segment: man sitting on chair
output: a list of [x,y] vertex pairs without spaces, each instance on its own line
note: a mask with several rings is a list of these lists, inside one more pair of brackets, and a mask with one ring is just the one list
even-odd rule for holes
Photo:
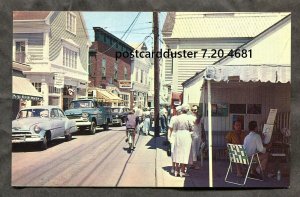
[[[257,123],[256,121],[250,121],[248,127],[249,127],[249,131],[250,133],[245,137],[244,141],[244,145],[243,145],[246,152],[249,157],[258,152],[259,159],[261,164],[262,170],[265,171],[267,165],[268,159],[268,152],[266,152],[266,148],[269,148],[270,145],[266,145],[266,147],[263,145],[261,137],[258,132],[258,128]],[[262,171],[261,173],[259,166],[257,166],[255,173],[254,170],[251,170],[252,174],[256,174],[261,175]]]

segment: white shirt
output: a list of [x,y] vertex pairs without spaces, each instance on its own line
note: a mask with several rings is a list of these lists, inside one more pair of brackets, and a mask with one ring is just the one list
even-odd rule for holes
[[248,156],[252,156],[254,154],[258,152],[265,153],[267,148],[263,147],[262,140],[259,134],[258,134],[253,131],[252,131],[245,137],[244,141],[244,145],[243,145],[246,152]]

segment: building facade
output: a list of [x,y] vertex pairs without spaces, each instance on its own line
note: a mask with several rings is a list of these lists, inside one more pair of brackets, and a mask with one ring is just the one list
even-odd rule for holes
[[[134,57],[131,64],[131,81],[133,86],[132,89],[134,106],[136,107],[140,106],[142,108],[146,107],[150,107],[148,104],[148,93],[150,89],[149,80],[149,70],[151,66],[151,60],[148,58],[138,58]],[[132,44],[132,45],[136,50],[141,51],[147,51],[147,47],[144,42],[141,44]]]
[[122,102],[112,103],[112,106],[126,106],[132,108],[133,106],[133,101],[131,87],[132,89],[131,80],[131,59],[122,57],[116,60],[116,52],[121,51],[121,52],[126,51],[131,52],[133,48],[112,34],[99,27],[94,27],[95,39],[90,48],[90,57],[89,78],[90,82],[88,86],[105,89],[107,91],[116,95],[122,99]]
[[201,49],[207,49],[207,55],[212,55],[213,51],[221,49],[227,55],[231,49],[236,49],[240,46],[248,42],[256,36],[286,16],[286,13],[224,13],[206,12],[200,13],[178,12],[170,12],[167,16],[162,31],[165,50],[178,51],[186,50],[187,51],[198,52],[195,58],[164,58],[164,64],[165,84],[171,84],[171,92],[182,92],[183,90],[182,83],[207,67],[208,66],[213,64],[223,57],[215,56],[212,58],[204,58],[203,55],[204,51]]
[[21,63],[25,63],[30,65],[32,69],[29,71],[25,71],[27,77],[33,84],[36,88],[43,96],[42,105],[57,105],[64,109],[68,108],[70,102],[77,97],[86,95],[86,90],[88,82],[88,51],[90,44],[83,17],[80,12],[64,12],[54,11],[50,12],[44,11],[33,11],[27,12],[18,11],[13,13],[13,60]]

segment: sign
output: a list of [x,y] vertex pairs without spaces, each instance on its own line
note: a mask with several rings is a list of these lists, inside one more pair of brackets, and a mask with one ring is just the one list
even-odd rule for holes
[[119,83],[119,88],[132,88],[132,84],[130,80],[120,80]]
[[270,109],[269,115],[267,121],[266,125],[267,124],[274,124],[277,112],[277,109]]
[[54,87],[57,88],[64,88],[64,74],[62,73],[54,73]]

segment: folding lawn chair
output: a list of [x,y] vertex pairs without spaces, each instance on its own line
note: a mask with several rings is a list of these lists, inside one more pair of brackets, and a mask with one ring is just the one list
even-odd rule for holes
[[[225,179],[225,182],[234,184],[239,185],[245,185],[248,178],[251,179],[258,180],[262,181],[262,180],[251,177],[248,176],[251,168],[252,163],[253,163],[257,162],[255,160],[256,158],[261,170],[261,174],[263,174],[263,173],[260,161],[257,153],[254,154],[248,158],[248,157],[243,146],[241,145],[236,144],[232,144],[228,143],[227,145],[229,156],[230,162]],[[232,163],[243,164],[248,166],[247,173],[243,182],[243,183],[236,182],[230,181],[227,180],[228,175],[231,168]],[[250,161],[249,163],[249,158],[251,158]]]

